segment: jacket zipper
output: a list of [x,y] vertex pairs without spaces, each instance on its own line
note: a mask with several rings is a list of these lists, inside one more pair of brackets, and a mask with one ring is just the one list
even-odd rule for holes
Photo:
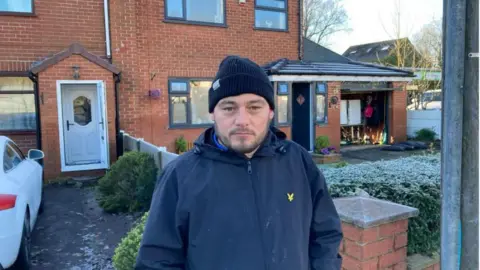
[[251,162],[250,158],[247,162],[247,170],[253,193],[254,198],[254,202],[256,209],[258,227],[260,234],[262,247],[262,251],[265,269],[267,270],[269,269],[268,264],[266,260],[265,253],[265,242],[264,235],[262,231],[262,226],[260,218],[260,212],[256,198],[256,194],[252,178],[252,169]]

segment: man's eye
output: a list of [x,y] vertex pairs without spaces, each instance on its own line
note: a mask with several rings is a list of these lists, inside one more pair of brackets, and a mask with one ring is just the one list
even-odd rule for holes
[[235,109],[232,107],[224,107],[223,110],[229,112],[233,111]]
[[261,109],[261,107],[259,106],[251,106],[250,109],[254,111]]

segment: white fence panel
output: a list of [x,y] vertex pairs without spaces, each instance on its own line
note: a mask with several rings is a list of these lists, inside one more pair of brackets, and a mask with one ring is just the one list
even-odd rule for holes
[[426,128],[431,129],[436,132],[438,139],[441,139],[441,120],[442,110],[407,110],[407,134],[410,138],[416,136],[415,132],[421,129]]
[[[167,151],[166,147],[159,147],[143,140],[144,139],[139,139],[131,136],[127,133],[121,132],[123,136],[123,148],[125,152],[131,151],[135,151],[144,152],[150,154],[154,159],[155,163],[157,167],[163,170],[167,164],[177,158],[179,154],[171,153]],[[161,171],[159,169],[159,174]]]

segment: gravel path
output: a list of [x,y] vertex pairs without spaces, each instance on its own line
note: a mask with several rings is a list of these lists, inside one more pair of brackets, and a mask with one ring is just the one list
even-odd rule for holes
[[96,270],[113,269],[111,260],[115,248],[121,239],[132,226],[139,215],[116,215],[104,213],[98,205],[94,196],[93,187],[81,188],[70,186],[52,186],[45,187],[45,211],[38,219],[32,237],[32,252],[33,270]]

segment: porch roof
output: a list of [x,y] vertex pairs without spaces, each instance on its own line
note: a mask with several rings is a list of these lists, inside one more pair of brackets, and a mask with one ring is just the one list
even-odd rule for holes
[[346,63],[332,62],[319,62],[305,61],[284,59],[280,59],[263,66],[268,75],[318,75],[341,76],[352,76],[359,77],[357,76],[373,77],[371,76],[380,77],[392,77],[413,78],[416,76],[412,72],[400,69],[388,67],[367,63],[352,61]]
[[30,70],[33,74],[37,74],[47,69],[47,68],[56,64],[72,55],[79,55],[117,75],[120,73],[120,69],[115,66],[106,60],[102,58],[87,51],[87,49],[78,43],[73,43],[66,49],[60,52],[33,64]]

